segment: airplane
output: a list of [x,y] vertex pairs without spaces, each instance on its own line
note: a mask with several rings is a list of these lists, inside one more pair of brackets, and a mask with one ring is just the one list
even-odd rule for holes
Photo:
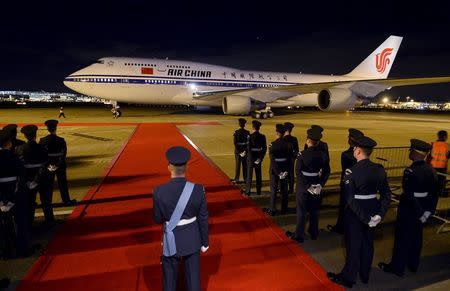
[[450,82],[449,77],[387,79],[403,38],[391,35],[360,64],[348,74],[342,75],[294,74],[292,73],[260,71],[249,71],[195,62],[154,59],[114,57],[106,57],[66,77],[63,84],[79,93],[118,102],[144,104],[182,105],[218,107],[222,107],[224,114],[235,115],[246,115],[256,112],[263,113],[256,117],[266,118],[274,115],[269,108],[316,106],[321,110],[329,112],[346,111],[365,103],[381,92],[397,86],[402,86]]

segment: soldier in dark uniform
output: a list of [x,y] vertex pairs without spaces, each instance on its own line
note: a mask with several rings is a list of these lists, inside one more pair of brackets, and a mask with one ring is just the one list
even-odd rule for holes
[[292,150],[292,156],[289,173],[288,192],[290,194],[292,194],[294,190],[295,170],[294,172],[295,165],[295,161],[298,155],[299,151],[299,146],[298,141],[296,137],[292,136],[292,129],[294,128],[294,124],[290,122],[285,122],[284,125],[286,129],[286,132],[284,138],[287,142],[291,144]]
[[2,278],[0,281],[0,288],[4,289],[8,288],[8,287],[10,283],[10,279],[8,278]]
[[[376,146],[376,142],[372,139],[366,136],[362,136],[355,139],[354,156],[358,162],[347,173],[344,179],[346,207],[344,217],[345,228],[344,228],[346,252],[346,262],[340,274],[330,272],[326,274],[331,281],[350,288],[356,283],[358,272],[362,283],[367,284],[369,280],[369,276],[373,258],[374,249],[373,245],[374,235],[374,227],[378,225],[387,212],[390,203],[391,193],[387,180],[387,176],[385,170],[382,165],[374,163],[369,159],[374,147]],[[380,199],[376,199],[379,192]]]
[[344,233],[344,220],[345,198],[345,189],[343,183],[346,171],[355,165],[357,161],[356,160],[353,155],[354,142],[355,138],[365,135],[360,131],[351,127],[348,131],[349,132],[348,139],[349,148],[345,151],[341,153],[341,169],[340,190],[338,218],[337,219],[336,225],[332,226],[333,225],[328,225],[327,227],[330,231],[342,234]]
[[183,147],[172,147],[166,153],[166,157],[169,163],[168,168],[171,174],[171,181],[154,189],[153,197],[153,215],[154,221],[158,224],[163,224],[163,254],[161,258],[163,271],[163,290],[168,291],[177,289],[177,280],[179,264],[181,260],[184,262],[185,272],[185,281],[187,290],[201,290],[200,285],[200,252],[206,252],[209,247],[208,232],[208,213],[204,187],[198,184],[194,184],[186,180],[185,176],[186,168],[186,164],[190,158],[190,154],[189,150]]
[[237,183],[239,182],[240,172],[242,166],[243,180],[245,183],[247,176],[247,144],[250,133],[249,131],[245,129],[246,120],[242,118],[239,118],[239,124],[240,128],[234,132],[233,139],[234,139],[235,155],[236,166],[235,169],[235,177],[232,181]]
[[16,246],[17,252],[20,255],[26,251],[29,243],[24,235],[24,219],[17,219],[25,217],[24,208],[26,195],[24,195],[24,170],[23,165],[11,150],[12,148],[12,137],[10,132],[2,130],[0,133],[0,251],[3,251],[2,256],[10,259],[13,255],[13,247]]
[[303,242],[304,238],[306,214],[309,213],[309,225],[308,232],[313,240],[317,239],[318,233],[318,213],[321,202],[321,192],[330,175],[330,170],[329,161],[324,152],[317,147],[319,141],[322,136],[320,132],[312,129],[308,129],[307,134],[307,149],[302,152],[298,155],[296,167],[297,183],[296,195],[297,203],[297,224],[295,232],[286,231],[286,235],[290,238],[299,242]]
[[51,183],[50,188],[53,192],[53,185],[55,177],[56,176],[61,197],[64,204],[68,206],[76,204],[76,199],[70,199],[67,182],[66,166],[66,162],[67,146],[64,138],[60,137],[56,135],[58,120],[47,120],[45,123],[50,134],[40,139],[39,144],[42,145],[48,154],[49,160],[49,164],[48,169]]
[[36,142],[37,133],[38,127],[34,125],[26,125],[21,130],[27,140],[27,143],[17,148],[16,153],[24,163],[26,175],[26,183],[27,195],[29,199],[28,211],[28,224],[31,229],[33,224],[35,213],[37,192],[39,192],[46,223],[50,225],[54,222],[54,216],[51,202],[52,191],[49,187],[52,185],[47,168],[48,164],[48,154],[41,145]]
[[251,187],[253,174],[253,170],[255,170],[256,180],[256,191],[257,195],[261,195],[262,179],[261,166],[267,150],[266,136],[259,132],[261,126],[261,122],[254,120],[252,122],[253,129],[253,133],[249,137],[247,147],[248,156],[247,159],[247,171],[246,190],[246,195],[251,195]]
[[23,144],[25,144],[25,141],[18,139],[17,138],[17,124],[9,124],[5,126],[4,125],[3,129],[5,132],[5,133],[11,135],[12,145],[11,151],[14,153],[16,148],[17,147]]
[[277,139],[269,146],[270,164],[270,192],[271,194],[270,207],[265,209],[266,213],[273,216],[276,212],[276,200],[277,192],[280,191],[281,201],[281,214],[286,214],[288,207],[288,183],[290,167],[292,160],[292,152],[293,150],[291,144],[286,141],[283,137],[286,131],[284,124],[276,124],[276,131]]
[[406,267],[413,272],[417,271],[419,264],[423,238],[423,226],[426,222],[431,214],[435,211],[438,198],[437,191],[437,176],[435,171],[430,165],[426,164],[425,159],[431,149],[431,145],[423,141],[415,139],[411,139],[410,152],[409,157],[413,162],[410,167],[405,169],[403,177],[403,191],[398,208],[395,233],[394,248],[391,262],[387,264],[383,262],[379,263],[379,267],[385,272],[392,273],[398,276],[403,276]]
[[[320,139],[316,147],[325,153],[328,160],[329,160],[329,152],[328,145],[325,141],[321,140]],[[316,131],[322,134],[324,130],[321,126],[317,125],[311,125],[310,129],[311,128],[314,131]],[[305,143],[304,147],[305,151],[307,149],[307,145]]]

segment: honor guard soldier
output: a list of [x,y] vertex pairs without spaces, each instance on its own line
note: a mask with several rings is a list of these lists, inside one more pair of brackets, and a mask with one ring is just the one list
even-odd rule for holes
[[291,144],[286,141],[283,137],[286,131],[284,124],[276,124],[276,131],[277,139],[269,145],[270,165],[270,192],[271,194],[270,207],[265,209],[266,213],[273,216],[276,212],[276,200],[277,192],[280,191],[281,201],[281,214],[286,214],[288,209],[288,183],[290,167],[292,163],[292,152],[293,150]]
[[308,129],[306,143],[308,148],[298,155],[296,167],[297,183],[296,195],[297,203],[297,223],[295,233],[288,231],[285,234],[292,239],[300,242],[304,241],[305,224],[306,214],[309,213],[309,225],[308,232],[313,240],[317,239],[318,233],[318,213],[321,202],[321,192],[330,175],[330,170],[329,161],[324,152],[317,147],[322,135],[319,130]]
[[255,170],[256,180],[256,191],[257,195],[261,195],[262,179],[261,166],[267,150],[266,136],[259,132],[261,126],[261,122],[254,120],[252,121],[253,131],[248,138],[247,153],[248,151],[247,164],[247,170],[246,191],[246,195],[251,195],[251,187],[253,174],[253,170]]
[[288,193],[292,194],[294,190],[294,181],[295,175],[294,173],[295,161],[298,155],[299,151],[299,146],[298,141],[296,137],[292,136],[292,129],[294,128],[294,124],[290,122],[285,122],[284,125],[286,129],[286,132],[284,138],[287,142],[291,144],[292,150],[292,157],[289,172]]
[[438,175],[438,196],[447,197],[449,194],[445,193],[446,177],[448,165],[448,161],[450,157],[449,145],[447,141],[448,136],[447,131],[442,130],[438,132],[438,140],[432,143],[432,148],[431,153],[429,156],[429,162],[433,168],[437,171]]
[[[372,139],[366,136],[362,136],[355,139],[354,144],[354,156],[358,162],[346,173],[344,180],[346,208],[344,212],[346,257],[345,264],[340,274],[328,272],[327,276],[334,282],[350,288],[355,284],[358,273],[362,282],[366,285],[369,280],[369,276],[373,258],[374,249],[373,245],[374,235],[374,227],[378,225],[387,212],[391,197],[391,192],[387,180],[386,172],[382,165],[374,163],[369,159],[374,147],[376,146],[376,142]],[[381,196],[377,200],[377,194]]]
[[60,137],[56,135],[58,120],[47,120],[45,123],[50,134],[40,139],[39,144],[41,144],[48,154],[49,162],[48,169],[51,183],[50,188],[53,192],[53,185],[55,177],[56,176],[61,197],[64,204],[68,206],[76,204],[76,200],[74,199],[71,200],[68,190],[66,168],[66,164],[67,146],[64,138]]
[[38,127],[35,125],[27,125],[22,127],[21,131],[27,139],[27,143],[17,148],[16,153],[23,162],[25,167],[27,196],[29,197],[28,214],[29,227],[31,228],[33,224],[35,213],[37,192],[39,192],[41,204],[42,206],[46,223],[50,226],[54,221],[54,216],[51,202],[52,200],[52,191],[50,188],[51,183],[50,176],[47,169],[48,163],[48,154],[41,145],[36,142],[37,133]]
[[23,144],[25,144],[25,141],[18,139],[17,138],[17,124],[9,124],[5,126],[4,125],[3,129],[5,132],[5,133],[10,135],[11,136],[12,146],[11,150],[14,154],[16,147],[17,147]]
[[241,167],[242,167],[243,179],[245,183],[247,176],[247,144],[250,133],[245,127],[247,121],[243,118],[239,118],[239,124],[240,128],[234,132],[233,139],[234,139],[235,155],[235,160],[236,164],[235,169],[235,178],[231,181],[238,183],[239,181]]
[[186,172],[186,164],[190,158],[190,154],[189,150],[183,147],[173,147],[166,151],[166,157],[169,163],[168,168],[171,174],[171,181],[154,189],[153,197],[153,215],[154,221],[158,224],[163,224],[163,254],[161,258],[163,273],[163,290],[168,291],[177,290],[177,278],[180,261],[184,261],[185,273],[185,284],[187,290],[201,290],[200,285],[200,252],[206,252],[209,247],[208,234],[208,213],[204,187],[198,184],[194,184],[186,180],[185,176]]
[[[317,148],[324,152],[326,154],[328,161],[329,159],[329,153],[328,144],[322,140],[319,140],[318,145],[317,143]],[[310,127],[313,131],[317,131],[318,132],[322,135],[323,131],[324,131],[323,127],[322,127],[318,125],[311,125],[311,127]],[[304,149],[308,148],[307,147],[307,145],[305,143]]]
[[[28,241],[23,241],[27,237],[22,237],[24,226],[23,222],[26,220],[20,218],[25,217],[24,208],[26,195],[24,195],[24,169],[22,164],[12,151],[12,137],[9,131],[2,130],[0,133],[0,250],[2,258],[11,258],[13,255],[13,249],[15,245],[19,255],[26,251]],[[20,235],[17,238],[16,227]],[[18,224],[14,223],[16,219]]]
[[354,141],[355,139],[364,135],[361,131],[351,128],[347,131],[349,132],[348,139],[349,148],[345,151],[341,153],[341,172],[340,189],[339,206],[337,222],[334,226],[330,225],[327,226],[328,230],[341,234],[345,233],[344,232],[344,220],[345,198],[345,189],[343,184],[346,171],[352,168],[357,162],[353,155]]
[[426,164],[425,159],[432,146],[426,142],[415,139],[411,139],[409,159],[413,161],[411,166],[405,169],[403,177],[403,194],[401,195],[397,213],[397,218],[395,231],[394,248],[391,262],[388,264],[382,262],[378,264],[383,271],[394,274],[398,276],[403,276],[406,267],[413,272],[417,271],[419,264],[423,238],[423,226],[426,222],[431,214],[435,211],[438,197],[437,194],[437,177],[435,172],[431,166]]

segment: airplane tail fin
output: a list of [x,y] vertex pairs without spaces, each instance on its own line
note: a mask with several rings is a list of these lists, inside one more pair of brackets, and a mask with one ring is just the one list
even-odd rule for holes
[[383,42],[379,47],[351,72],[345,76],[364,78],[377,79],[385,79],[387,78],[399,48],[402,41],[402,37],[396,36],[391,36]]

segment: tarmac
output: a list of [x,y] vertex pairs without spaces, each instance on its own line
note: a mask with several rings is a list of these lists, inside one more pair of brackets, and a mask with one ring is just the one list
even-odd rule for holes
[[[234,157],[232,139],[233,132],[237,127],[237,117],[224,115],[217,111],[195,111],[187,109],[133,107],[123,109],[123,118],[113,119],[108,109],[100,107],[90,108],[65,107],[66,119],[62,120],[59,134],[65,138],[68,144],[68,176],[71,195],[79,200],[88,192],[89,188],[97,184],[102,173],[128,136],[133,132],[136,123],[166,122],[177,123],[180,131],[185,135],[230,178],[234,176]],[[347,148],[347,129],[351,127],[358,128],[377,141],[380,147],[396,147],[409,146],[409,138],[417,138],[429,141],[435,140],[436,131],[443,129],[450,130],[450,114],[371,112],[326,113],[315,111],[285,110],[276,112],[275,118],[264,120],[261,132],[265,134],[269,142],[275,139],[275,124],[289,121],[295,124],[293,134],[298,137],[300,145],[304,143],[307,129],[311,124],[318,124],[324,127],[324,140],[328,143],[330,150],[332,178],[327,186],[320,215],[320,235],[317,241],[306,240],[302,247],[320,264],[326,269],[335,272],[340,270],[344,261],[343,237],[325,230],[327,224],[333,224],[337,216],[337,208],[338,194],[336,190],[340,168],[340,152]],[[406,274],[402,279],[383,273],[376,268],[378,261],[390,261],[393,243],[393,229],[396,215],[395,204],[393,204],[383,224],[377,231],[374,262],[371,280],[367,286],[360,283],[352,289],[360,290],[450,290],[450,232],[435,234],[440,225],[437,220],[431,221],[425,229],[421,268],[417,274]],[[57,118],[59,109],[55,108],[34,108],[0,109],[0,124],[15,123],[24,124],[35,123],[42,124],[46,119]],[[14,282],[18,282],[37,258],[37,253],[33,258],[0,261],[0,274],[10,276]],[[268,158],[263,163],[264,196],[253,199],[257,204],[265,208],[268,204]],[[274,217],[274,221],[285,230],[292,230],[295,226],[295,212],[287,215]],[[42,231],[37,224],[35,231],[36,241],[44,246],[59,226],[49,231]],[[59,207],[55,209],[62,223],[71,209]],[[441,212],[448,215],[450,202],[442,200],[439,206]],[[45,128],[40,128],[38,134],[41,138],[46,134]],[[59,204],[61,198],[55,190],[54,201]],[[398,186],[398,179],[392,181],[392,186]],[[291,197],[290,207],[294,207],[294,198]],[[98,123],[98,127],[87,124]],[[105,122],[109,126],[102,126]]]

